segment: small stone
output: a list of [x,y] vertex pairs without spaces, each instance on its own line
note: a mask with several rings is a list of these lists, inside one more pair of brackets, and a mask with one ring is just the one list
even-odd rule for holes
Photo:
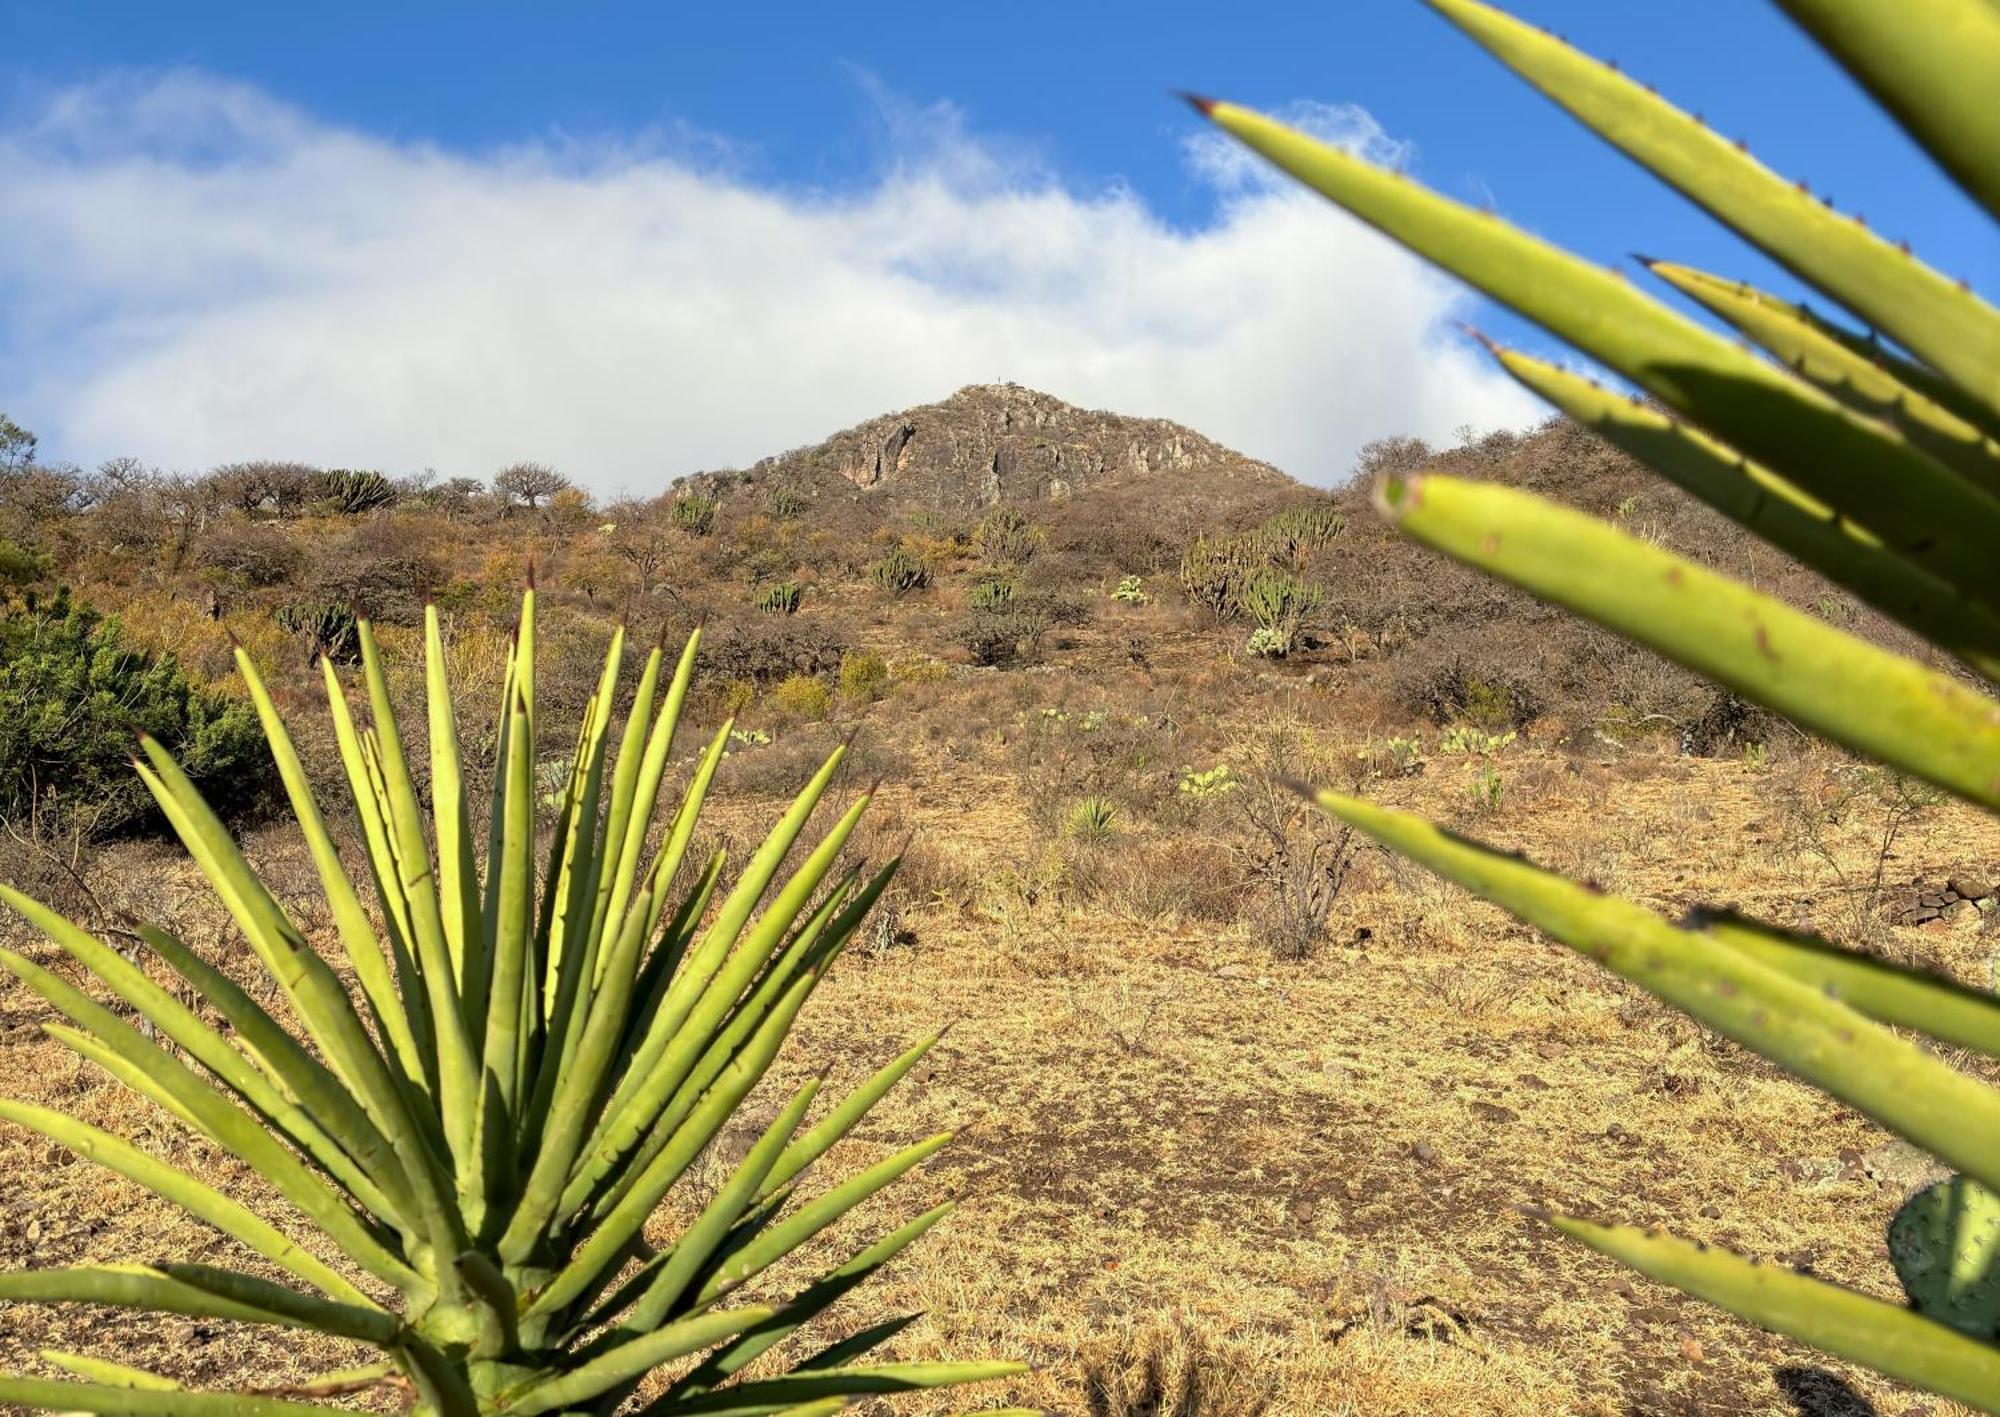
[[1629,1134],[1619,1122],[1613,1122],[1606,1127],[1604,1135],[1612,1141],[1622,1141],[1628,1138]]
[[1820,1256],[1819,1250],[1812,1247],[1802,1247],[1793,1251],[1779,1255],[1778,1258],[1781,1263],[1802,1271],[1810,1271]]
[[1692,1336],[1684,1336],[1680,1342],[1680,1350],[1684,1359],[1691,1363],[1698,1364],[1704,1362],[1704,1354],[1701,1343]]
[[1550,1089],[1550,1084],[1536,1075],[1531,1073],[1517,1074],[1517,1084],[1532,1091],[1545,1091]]
[[1482,1101],[1474,1101],[1469,1104],[1472,1111],[1486,1120],[1500,1124],[1510,1123],[1517,1120],[1517,1115],[1513,1110],[1498,1104]]
[[1954,876],[1947,883],[1949,889],[1963,899],[1977,901],[1991,898],[1994,894],[1994,889],[1991,884],[1981,879],[1967,876]]
[[1703,1218],[1720,1220],[1724,1213],[1719,1206],[1711,1202],[1701,1207],[1699,1213]]
[[1255,977],[1254,972],[1243,965],[1231,963],[1223,965],[1215,971],[1215,977],[1228,980],[1247,980]]
[[1920,894],[1918,898],[1918,905],[1921,907],[1940,908],[1948,903],[1944,893],[1932,891]]
[[1316,1213],[1316,1203],[1308,1198],[1295,1203],[1292,1208],[1292,1212],[1295,1222],[1301,1226],[1309,1226]]
[[1940,911],[1936,908],[1929,906],[1920,906],[1908,912],[1905,918],[1907,924],[1920,925],[1939,918]]
[[1552,1040],[1545,1040],[1536,1044],[1535,1050],[1540,1057],[1551,1060],[1562,1056],[1566,1050],[1563,1045]]
[[1435,1147],[1429,1142],[1417,1142],[1411,1149],[1411,1155],[1418,1163],[1429,1166],[1435,1163],[1438,1158],[1438,1153]]

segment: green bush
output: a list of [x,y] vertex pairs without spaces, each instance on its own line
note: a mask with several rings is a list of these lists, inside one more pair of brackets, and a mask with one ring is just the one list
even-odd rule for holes
[[988,565],[1016,567],[1025,565],[1038,551],[1045,537],[1018,507],[1002,504],[991,509],[976,528],[972,539],[981,557]]
[[48,578],[52,570],[52,562],[48,555],[30,546],[24,546],[10,539],[0,538],[0,588],[19,588],[33,585]]
[[789,716],[808,721],[818,721],[829,717],[832,707],[832,695],[825,681],[815,676],[794,674],[779,683],[771,692],[769,700],[777,710]]
[[249,705],[201,689],[188,679],[172,655],[152,657],[129,643],[119,624],[58,594],[52,601],[0,610],[0,816],[14,821],[51,806],[64,820],[101,834],[130,829],[152,816],[150,800],[131,766],[135,729],[155,737],[178,758],[224,816],[238,816],[263,804],[274,786],[255,714]]
[[839,672],[839,690],[841,699],[852,704],[865,704],[880,698],[890,683],[889,665],[882,655],[871,650],[853,649],[843,655]]

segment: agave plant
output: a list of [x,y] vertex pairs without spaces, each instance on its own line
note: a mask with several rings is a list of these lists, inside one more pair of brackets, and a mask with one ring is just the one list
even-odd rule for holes
[[[431,810],[420,805],[370,625],[357,625],[371,726],[359,725],[330,663],[321,661],[378,911],[349,877],[281,716],[250,658],[236,655],[311,855],[358,997],[302,935],[170,755],[146,738],[138,772],[286,1001],[291,1027],[180,940],[146,927],[145,945],[212,1014],[43,905],[2,887],[0,897],[69,954],[123,1007],[102,1001],[16,953],[0,952],[6,966],[68,1019],[51,1034],[258,1174],[319,1232],[312,1244],[125,1140],[38,1106],[0,1101],[1,1114],[148,1188],[248,1247],[285,1281],[164,1258],[147,1264],[38,1269],[0,1275],[0,1299],[118,1306],[316,1331],[375,1346],[385,1361],[301,1385],[306,1397],[399,1381],[419,1414],[818,1413],[856,1396],[962,1383],[1017,1372],[1016,1365],[860,1362],[909,1320],[876,1325],[791,1362],[759,1361],[945,1216],[948,1204],[920,1214],[774,1302],[737,1302],[772,1288],[769,1269],[946,1144],[948,1134],[925,1139],[808,1198],[804,1175],[936,1041],[921,1040],[809,1123],[818,1081],[794,1090],[689,1225],[662,1244],[646,1224],[770,1068],[799,1010],[888,883],[895,862],[868,876],[838,863],[868,799],[864,795],[814,844],[800,839],[842,762],[834,752],[724,891],[724,858],[689,859],[697,818],[730,736],[726,723],[694,760],[690,785],[657,834],[653,828],[699,639],[691,637],[661,696],[663,651],[648,655],[614,755],[609,748],[625,632],[614,634],[569,763],[538,892],[534,592],[528,591],[509,661],[482,878],[437,613],[426,614]],[[0,1378],[0,1403],[101,1413],[272,1414],[334,1410],[307,1402],[182,1389],[165,1378],[81,1355],[46,1355],[85,1382]],[[672,1372],[642,1394],[640,1382],[664,1364]]]
[[[2000,427],[2000,312],[1853,217],[1841,214],[1619,71],[1477,0],[1429,0],[1430,5],[1583,122],[1853,316],[1849,325],[1718,276],[1651,261],[1648,267],[1772,357],[1683,315],[1624,280],[1507,224],[1235,105],[1196,100],[1214,123],[1339,205],[1565,340],[1658,401],[1648,404],[1512,350],[1493,351],[1509,374],[1668,479],[1929,641],[1959,666],[1936,669],[1867,642],[1605,524],[1519,491],[1424,473],[1384,481],[1379,505],[1405,533],[1631,637],[1841,743],[1994,812],[2000,801]],[[1667,1235],[1564,1215],[1552,1222],[1582,1242],[1749,1319],[1921,1386],[2000,1412],[2000,1093],[1902,1034],[1909,1030],[1989,1058],[2000,1055],[2000,1001],[1738,915],[1706,914],[1677,923],[1396,812],[1333,793],[1315,794],[1322,808],[1504,907],[1930,1151],[1957,1175],[1911,1198],[1891,1226],[1890,1250],[1909,1308]],[[1989,0],[1781,0],[1782,7],[1859,80],[1987,211],[2000,216],[2000,9]]]

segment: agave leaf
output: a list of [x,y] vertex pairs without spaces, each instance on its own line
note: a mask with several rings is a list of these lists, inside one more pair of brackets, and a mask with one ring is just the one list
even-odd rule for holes
[[1510,488],[1433,476],[1386,481],[1380,497],[1388,518],[1419,541],[1586,616],[1853,748],[1991,809],[2000,807],[2000,703],[1956,680],[1928,669],[1568,508]]
[[841,1139],[944,1036],[942,1028],[919,1041],[840,1101],[829,1113],[787,1148],[767,1179],[761,1195],[768,1195],[795,1178]]
[[1845,951],[1817,937],[1793,934],[1730,912],[1700,912],[1688,923],[1761,963],[1813,987],[1879,1021],[1921,1032],[1938,1039],[2000,1058],[2000,1000],[1987,991],[1969,989],[1945,979],[1900,967],[1887,961]]
[[[326,1232],[352,1260],[385,1282],[407,1291],[422,1288],[422,1279],[391,1252],[342,1202],[338,1195],[254,1119],[212,1089],[182,1063],[142,1037],[118,1017],[64,981],[10,951],[0,950],[0,963],[87,1032],[96,1045],[123,1064],[114,1074],[138,1091],[157,1100],[251,1167]],[[73,1045],[69,1031],[53,1028],[55,1035]]]
[[180,1265],[110,1265],[0,1272],[0,1301],[71,1302],[113,1307],[140,1308],[192,1316],[309,1329],[382,1346],[397,1341],[400,1321],[383,1311],[313,1298],[265,1281],[196,1266]]
[[1551,1221],[1560,1231],[1646,1274],[1752,1321],[1926,1390],[1957,1398],[1986,1411],[2000,1410],[2000,1350],[1906,1309],[1775,1266],[1755,1264],[1731,1253],[1659,1233],[1559,1216]]
[[[303,1119],[294,1138],[328,1173],[340,1181],[370,1213],[393,1224],[397,1212],[361,1165],[395,1167],[392,1149],[343,1085],[245,992],[174,937],[154,927],[141,925],[138,932],[147,945],[173,968],[229,1023],[258,1065],[288,1098],[295,1098]],[[312,1127],[324,1127],[324,1133],[316,1139]]]
[[503,802],[496,807],[503,821],[499,853],[489,858],[489,874],[499,878],[484,1036],[484,1073],[497,1091],[499,1112],[483,1123],[510,1135],[524,1085],[527,1039],[522,1034],[522,1021],[539,1013],[532,1001],[534,972],[529,957],[532,894],[535,886],[533,746],[528,708],[518,686],[509,718],[503,766]]
[[692,1316],[649,1332],[610,1349],[564,1375],[530,1387],[506,1400],[505,1411],[522,1417],[574,1407],[641,1376],[659,1365],[691,1354],[773,1317],[774,1309],[752,1306]]
[[[1611,67],[1478,0],[1427,0],[1440,13],[1587,126],[1793,272],[1894,338],[1989,406],[2000,410],[2000,312],[1879,236],[1858,219],[1842,216],[1767,169],[1744,150]],[[1886,6],[1882,11],[1881,28],[1913,37],[1924,22],[1898,8],[1893,21]],[[1991,131],[1991,65],[1989,53],[1975,124]],[[1865,8],[1835,0],[1803,0],[1793,12]],[[1980,48],[1976,44],[1961,72],[1975,74]],[[1924,10],[1976,8],[1925,0]],[[1920,42],[1926,50],[1947,43],[1940,33]],[[1993,29],[1990,5],[1984,27]]]
[[[370,1173],[359,1167],[319,1124],[311,1112],[283,1094],[267,1076],[142,971],[72,923],[18,892],[0,885],[0,899],[88,969],[171,1040],[212,1072],[344,1185],[369,1212],[398,1227],[411,1200],[387,1142],[339,1084],[320,1067],[319,1074],[329,1091],[348,1103],[333,1121],[359,1156],[386,1178],[400,1200],[391,1202]],[[248,998],[229,984],[218,1006],[235,1025],[230,1005]],[[210,970],[204,965],[188,977],[200,988]],[[140,935],[151,944],[158,933],[142,926]]]
[[1832,334],[1799,307],[1742,282],[1729,281],[1673,262],[1646,260],[1648,269],[1768,351],[1789,369],[1855,411],[1896,427],[1911,443],[1988,494],[2000,491],[2000,446],[1979,427],[1895,376],[1887,367]]
[[208,1393],[171,1390],[151,1390],[112,1384],[0,1377],[0,1403],[60,1412],[104,1414],[108,1417],[294,1417],[298,1414],[332,1414],[344,1409],[237,1393]]
[[1323,810],[1396,851],[1500,906],[1704,1023],[1858,1109],[1957,1168],[1989,1184],[2000,1177],[2000,1092],[1961,1074],[1850,1007],[1704,933],[1678,929],[1641,907],[1444,831],[1418,816],[1325,791],[1312,797]]
[[995,1380],[1027,1372],[1026,1364],[1006,1362],[970,1362],[966,1363],[893,1363],[788,1375],[760,1381],[737,1384],[644,1408],[641,1417],[711,1414],[715,1417],[759,1417],[835,1397],[848,1398],[898,1393]]
[[905,1247],[957,1208],[949,1201],[926,1212],[874,1243],[788,1301],[769,1321],[747,1329],[684,1376],[669,1390],[669,1397],[716,1387],[826,1310],[888,1262]]
[[601,1275],[615,1269],[666,1192],[725,1123],[774,1060],[792,1020],[810,990],[811,980],[800,980],[781,1007],[725,1067],[666,1147],[625,1184],[618,1201],[607,1207],[602,1218],[559,1273],[551,1279],[529,1307],[529,1316],[545,1319],[562,1313],[578,1298],[594,1289]]
[[291,737],[251,656],[240,645],[234,648],[234,661],[248,691],[310,853],[346,955],[382,1034],[387,1038],[404,1078],[420,1092],[424,1086],[424,1071],[417,1045],[399,998],[391,966],[349,878],[322,817]]
[[1956,181],[1994,215],[2000,218],[2000,125],[1993,120],[1994,76],[2000,73],[2000,11],[1981,0],[1781,0],[1780,5],[1854,75]]
[[695,1298],[704,1303],[762,1271],[844,1216],[849,1211],[901,1177],[951,1142],[953,1134],[946,1131],[909,1146],[818,1196],[741,1247],[705,1281]]
[[339,1302],[366,1308],[380,1308],[363,1291],[289,1240],[283,1233],[253,1212],[188,1175],[152,1157],[118,1137],[49,1109],[0,1099],[0,1116],[52,1139],[86,1159],[126,1177],[228,1235]]
[[457,980],[463,981],[469,941],[479,941],[484,932],[477,867],[474,858],[470,813],[464,785],[454,705],[448,682],[441,620],[434,602],[425,606],[426,691],[431,759],[431,790],[437,849],[437,886],[442,928]]
[[158,1374],[93,1357],[44,1348],[38,1355],[47,1362],[85,1380],[110,1386],[158,1392],[182,1390],[182,1384]]
[[2000,616],[1904,559],[1774,473],[1697,430],[1547,362],[1512,350],[1489,346],[1504,369],[1526,387],[1691,494],[1959,658],[1989,679],[2000,681]]
[[798,1364],[794,1371],[803,1373],[845,1367],[885,1343],[921,1319],[924,1315],[919,1312],[894,1317],[858,1331],[817,1351]]
[[[1246,109],[1218,103],[1205,109],[1213,121],[1267,159],[1357,216],[1650,391],[1689,418],[1861,525],[1906,558],[1973,596],[1993,594],[1987,547],[2000,541],[2000,501],[1969,486],[1888,428],[1849,412],[1831,398],[1637,290],[1630,282],[1481,211],[1462,205]],[[1885,481],[1899,490],[1893,499],[1878,495]]]
[[621,1331],[643,1333],[653,1330],[675,1312],[677,1304],[746,1209],[754,1203],[763,1179],[791,1139],[817,1091],[820,1081],[815,1078],[803,1085],[760,1136],[693,1223],[679,1237],[670,1256],[620,1327]]

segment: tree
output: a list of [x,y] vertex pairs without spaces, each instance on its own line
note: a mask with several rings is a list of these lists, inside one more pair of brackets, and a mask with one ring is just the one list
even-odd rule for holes
[[503,469],[493,479],[494,490],[508,508],[519,502],[532,510],[541,506],[544,501],[572,485],[569,479],[553,468],[541,463],[520,462]]
[[38,444],[37,436],[14,422],[4,412],[0,412],[0,473],[19,473],[32,463]]

